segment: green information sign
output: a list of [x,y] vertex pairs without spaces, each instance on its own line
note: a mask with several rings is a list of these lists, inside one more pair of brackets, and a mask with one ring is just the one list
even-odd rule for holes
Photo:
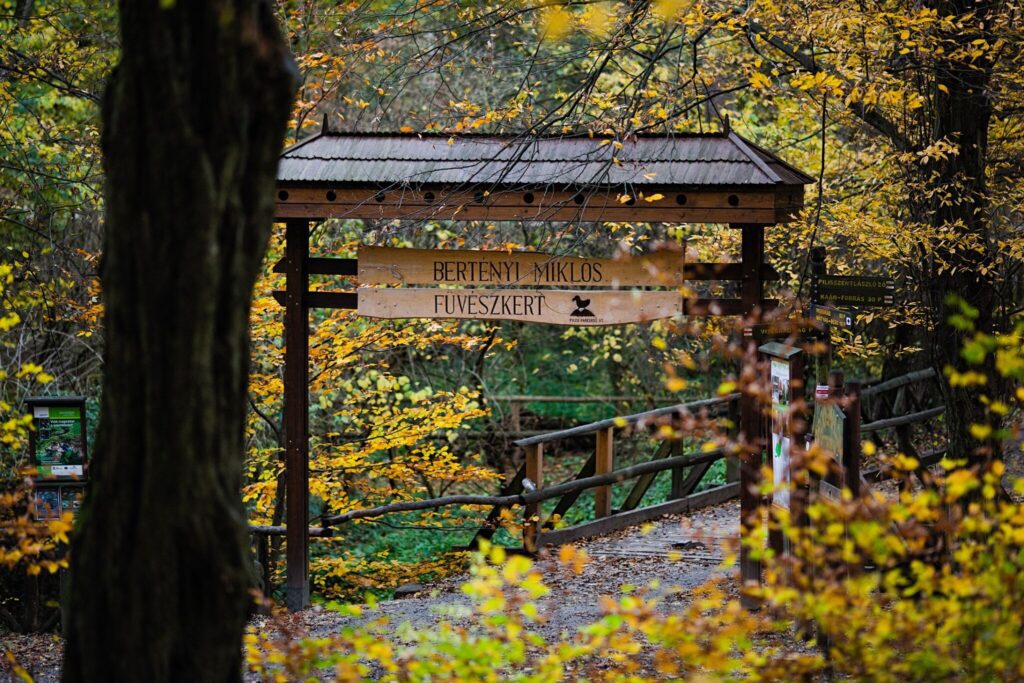
[[80,480],[86,477],[86,452],[84,402],[76,399],[38,398],[29,400],[32,410],[34,431],[31,440],[31,454],[37,480]]

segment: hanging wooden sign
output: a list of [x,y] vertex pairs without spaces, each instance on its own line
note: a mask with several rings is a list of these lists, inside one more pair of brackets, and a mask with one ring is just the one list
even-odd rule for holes
[[361,285],[414,284],[509,286],[616,287],[625,286],[681,286],[685,279],[684,257],[682,253],[665,251],[620,260],[561,256],[532,252],[438,250],[361,246],[358,251],[358,281]]
[[362,288],[358,289],[358,315],[390,319],[409,318],[474,319],[483,320],[510,320],[572,326],[587,326],[638,323],[683,315],[685,299],[676,291],[619,291],[597,290],[586,291],[515,289],[493,290],[414,288]]

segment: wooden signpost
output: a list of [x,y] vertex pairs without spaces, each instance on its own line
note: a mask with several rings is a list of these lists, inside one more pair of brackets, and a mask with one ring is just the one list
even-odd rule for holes
[[[358,280],[361,285],[420,284],[471,286],[518,286],[607,287],[644,286],[677,287],[682,285],[687,277],[683,254],[676,252],[660,252],[621,260],[560,256],[534,252],[499,251],[437,250],[360,246],[358,253]],[[724,270],[736,264],[721,264]],[[728,279],[723,271],[722,279]]]
[[388,319],[425,318],[504,320],[577,326],[639,323],[682,315],[684,311],[684,299],[678,292],[664,291],[554,290],[522,289],[359,288],[357,313],[363,316]]

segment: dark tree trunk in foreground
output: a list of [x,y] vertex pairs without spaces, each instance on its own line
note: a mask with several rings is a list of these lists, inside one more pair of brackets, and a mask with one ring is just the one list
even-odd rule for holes
[[[992,118],[991,84],[992,64],[986,59],[950,58],[936,60],[930,115],[930,141],[946,140],[955,145],[956,153],[922,166],[923,172],[936,174],[930,182],[949,192],[936,192],[927,209],[932,226],[949,230],[956,236],[951,245],[940,241],[933,245],[926,295],[936,328],[930,340],[933,364],[941,375],[946,368],[983,370],[988,377],[988,385],[979,389],[952,386],[948,381],[942,381],[951,456],[975,462],[996,454],[998,443],[985,444],[988,450],[978,451],[980,445],[970,434],[971,423],[992,423],[994,416],[988,414],[980,399],[980,394],[997,395],[1001,382],[992,362],[982,367],[968,365],[960,355],[965,340],[972,336],[949,324],[949,316],[959,309],[946,305],[946,298],[953,294],[977,310],[976,329],[989,333],[994,332],[997,298],[989,232],[990,221],[986,182],[989,126]],[[949,36],[949,41],[966,50],[974,39],[994,40],[987,25],[994,3],[977,0],[935,0],[929,4],[943,16],[972,16],[974,31],[969,26]]]
[[266,0],[121,0],[122,60],[108,86],[103,112],[103,145],[107,175],[105,243],[102,271],[107,339],[103,393],[91,488],[72,553],[72,597],[64,673],[66,681],[239,681],[242,635],[249,605],[252,568],[240,494],[248,360],[248,315],[252,289],[271,227],[275,170],[294,90],[294,67]]

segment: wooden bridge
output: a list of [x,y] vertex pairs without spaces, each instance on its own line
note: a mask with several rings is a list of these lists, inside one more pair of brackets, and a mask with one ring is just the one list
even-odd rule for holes
[[[308,529],[311,538],[331,537],[334,528],[351,521],[396,513],[458,505],[490,505],[492,509],[471,543],[457,550],[475,547],[483,539],[491,539],[499,528],[503,510],[520,508],[523,530],[523,552],[534,553],[544,548],[602,535],[672,514],[685,513],[729,500],[740,494],[737,428],[741,394],[733,394],[621,416],[520,439],[512,443],[524,453],[521,467],[496,496],[458,495],[396,503],[322,518],[322,526]],[[851,399],[856,407],[859,438],[871,438],[880,453],[900,452],[918,458],[921,481],[925,469],[937,463],[946,452],[930,427],[928,433],[937,444],[921,453],[915,446],[915,426],[924,426],[943,414],[945,407],[936,402],[935,372],[929,369],[867,384]],[[545,479],[545,459],[557,458],[556,444],[568,440],[578,443],[581,438],[593,438],[593,451],[572,479],[550,484]],[[271,588],[269,536],[284,535],[285,527],[255,526],[251,528],[264,574],[264,588],[269,595]],[[639,441],[638,446],[650,449],[649,458],[615,470],[616,445],[627,439]],[[593,518],[569,527],[559,525],[588,489],[594,491]],[[884,481],[892,474],[875,461],[865,463],[850,488],[862,488]],[[667,499],[645,504],[657,476],[670,470],[671,484]],[[713,463],[726,459],[726,482],[708,485],[705,481]],[[695,442],[707,443],[714,424],[724,424],[726,439],[714,448],[692,446]],[[612,486],[626,482],[633,482],[618,508],[612,506]],[[549,514],[542,514],[542,502],[557,500]]]

